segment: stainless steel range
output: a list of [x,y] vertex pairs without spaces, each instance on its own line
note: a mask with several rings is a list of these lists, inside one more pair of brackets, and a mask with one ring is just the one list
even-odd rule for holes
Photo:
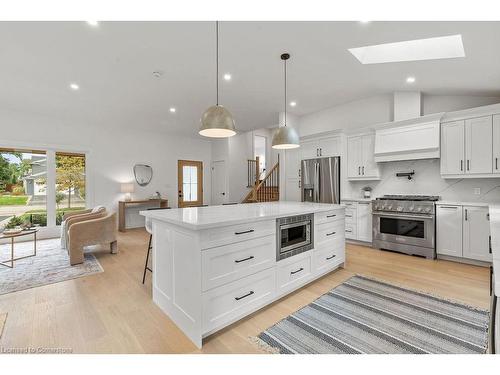
[[435,245],[435,201],[439,200],[439,196],[407,195],[385,195],[372,201],[373,229],[373,247],[381,249],[391,250],[413,255],[424,256],[429,259],[434,259],[436,256]]

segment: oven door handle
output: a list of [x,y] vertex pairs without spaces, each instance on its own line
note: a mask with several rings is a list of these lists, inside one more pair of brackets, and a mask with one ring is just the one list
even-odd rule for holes
[[298,222],[296,223],[292,223],[284,225],[280,225],[280,229],[287,229],[295,227],[306,226],[310,225],[311,222],[307,220],[307,221]]
[[400,217],[418,219],[434,219],[434,216],[430,215],[417,215],[405,214],[387,213],[377,212],[373,212],[372,214],[377,216],[396,217]]

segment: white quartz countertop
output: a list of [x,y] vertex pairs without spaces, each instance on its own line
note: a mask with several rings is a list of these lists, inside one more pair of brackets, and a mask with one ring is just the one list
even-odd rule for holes
[[312,213],[322,212],[339,209],[344,209],[344,205],[301,202],[289,202],[282,201],[278,202],[256,203],[221,206],[214,206],[191,208],[184,208],[160,210],[142,211],[139,213],[143,216],[173,224],[193,230],[198,230],[226,226],[251,222],[275,219],[281,217]]
[[489,209],[490,219],[490,226],[491,244],[493,260],[494,278],[493,282],[494,284],[495,295],[500,297],[500,204],[491,205]]
[[376,198],[354,198],[348,197],[350,198],[341,198],[341,202],[344,201],[362,202],[370,202]]
[[489,207],[490,205],[490,203],[486,202],[469,202],[453,201],[441,200],[436,202],[436,205],[453,205],[470,206],[485,207]]

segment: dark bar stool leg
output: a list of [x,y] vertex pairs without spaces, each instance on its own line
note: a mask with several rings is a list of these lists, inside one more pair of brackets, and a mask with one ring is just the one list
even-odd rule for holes
[[149,270],[151,273],[152,271],[149,267],[148,269],[148,264],[150,253],[150,252],[152,248],[151,243],[152,245],[152,235],[151,233],[149,240],[147,255],[144,270],[142,283],[144,284],[145,282],[146,272]]

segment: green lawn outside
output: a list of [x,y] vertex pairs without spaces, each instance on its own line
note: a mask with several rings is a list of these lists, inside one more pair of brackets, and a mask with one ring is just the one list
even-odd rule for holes
[[26,204],[28,200],[28,196],[20,196],[4,195],[0,195],[0,206],[21,205],[26,205]]

